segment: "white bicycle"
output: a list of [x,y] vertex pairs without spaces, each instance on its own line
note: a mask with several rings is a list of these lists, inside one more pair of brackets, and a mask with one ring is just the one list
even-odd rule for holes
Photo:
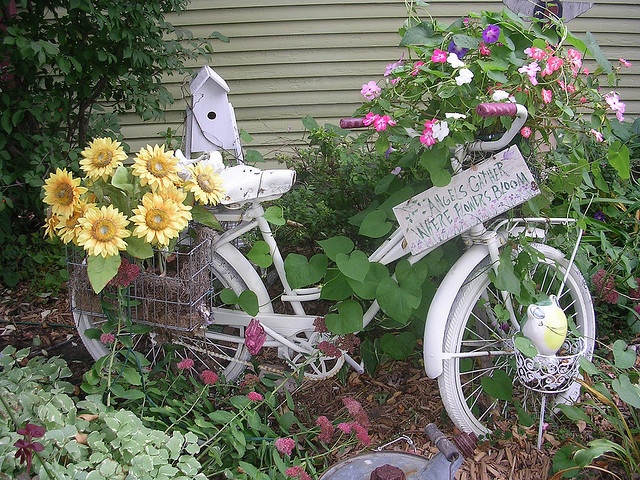
[[[590,293],[583,277],[573,263],[576,249],[568,256],[545,243],[546,232],[555,225],[572,223],[570,219],[530,218],[490,219],[478,223],[463,212],[461,220],[472,223],[458,228],[467,248],[444,277],[431,303],[426,320],[424,338],[424,363],[426,375],[437,380],[443,403],[452,421],[463,431],[480,435],[497,428],[496,422],[512,414],[514,408],[524,409],[539,396],[523,386],[517,378],[513,337],[519,330],[528,305],[520,305],[512,294],[495,286],[501,252],[508,244],[516,256],[521,251],[520,240],[528,236],[528,246],[537,253],[528,268],[528,276],[540,297],[555,295],[562,309],[575,326],[575,333],[585,340],[584,356],[591,357],[595,336],[595,317]],[[273,347],[292,369],[303,368],[307,378],[320,379],[335,375],[346,361],[359,370],[361,366],[345,353],[337,358],[321,353],[317,347],[327,334],[317,332],[313,324],[317,316],[307,312],[305,305],[320,298],[321,287],[294,289],[290,287],[284,268],[284,261],[264,214],[263,202],[279,197],[293,185],[296,176],[241,165],[232,168],[238,194],[226,199],[216,213],[218,219],[229,227],[223,233],[213,236],[208,258],[211,280],[205,315],[191,319],[196,326],[186,331],[152,324],[150,333],[135,335],[134,347],[155,361],[168,349],[179,357],[189,357],[200,363],[196,367],[213,369],[230,380],[236,379],[251,362],[245,343],[244,330],[253,318],[258,320],[268,336],[264,347]],[[408,240],[406,224],[395,230],[368,259],[385,265],[406,257],[414,265],[446,240],[431,217],[423,217],[423,226]],[[254,232],[268,244],[275,271],[283,289],[275,295],[271,294],[262,276],[236,245],[247,232]],[[526,119],[526,108],[513,104],[485,104],[482,115],[506,115],[514,117],[512,125],[499,141],[473,143],[460,150],[462,156],[475,151],[502,151],[518,132]],[[75,299],[80,291],[71,287],[71,300],[77,328],[89,352],[96,360],[109,352],[95,335],[85,335],[90,330],[99,329],[106,319],[97,312],[81,308]],[[230,288],[238,295],[248,289],[258,297],[259,313],[254,316],[219,301],[218,292]],[[499,377],[508,377],[512,395],[498,395],[486,388],[486,382]],[[570,400],[577,394],[579,385],[574,381],[572,387],[556,394],[542,396],[560,401]],[[362,324],[364,329],[381,310],[374,300],[363,315]],[[281,304],[287,304],[290,313],[277,313]],[[501,156],[501,165],[510,163],[510,154]],[[417,243],[421,250],[411,253]],[[424,247],[428,239],[433,245]]]

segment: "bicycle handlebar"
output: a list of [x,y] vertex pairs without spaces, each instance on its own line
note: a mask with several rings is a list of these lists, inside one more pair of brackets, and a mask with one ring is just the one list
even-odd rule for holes
[[[524,125],[528,115],[527,109],[522,105],[509,102],[507,103],[484,103],[477,105],[476,110],[477,114],[482,117],[510,116],[515,118],[509,129],[504,133],[500,139],[493,141],[477,141],[470,144],[468,148],[471,151],[494,151],[499,150],[507,146],[519,132]],[[364,118],[344,118],[340,120],[340,127],[344,129],[364,128]]]

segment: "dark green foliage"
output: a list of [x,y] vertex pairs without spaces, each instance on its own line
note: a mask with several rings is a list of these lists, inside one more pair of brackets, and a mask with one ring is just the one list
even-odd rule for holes
[[[166,74],[187,75],[185,62],[211,52],[211,44],[191,38],[188,32],[176,30],[164,17],[171,12],[183,12],[189,2],[185,0],[167,0],[116,2],[105,0],[55,0],[39,1],[17,0],[17,15],[3,19],[6,29],[1,32],[0,57],[0,244],[14,244],[21,235],[40,243],[32,233],[42,231],[43,213],[39,192],[44,180],[56,167],[78,170],[77,152],[92,136],[118,136],[119,128],[117,113],[134,110],[144,120],[162,117],[163,111],[174,99],[161,81]],[[31,265],[23,261],[25,257],[3,249],[0,255],[3,272],[0,281],[10,286],[32,276]],[[217,33],[211,37],[227,40]],[[9,0],[1,0],[3,8]]]

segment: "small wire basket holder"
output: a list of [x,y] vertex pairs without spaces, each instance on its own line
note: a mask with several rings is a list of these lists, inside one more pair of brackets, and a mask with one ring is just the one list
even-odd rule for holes
[[552,356],[538,354],[533,357],[527,357],[516,348],[515,352],[518,380],[524,386],[534,391],[546,394],[557,394],[567,391],[579,374],[579,359],[586,354],[586,343],[582,337],[567,338],[559,350],[560,354]]
[[[133,322],[151,325],[175,330],[190,331],[201,325],[206,320],[202,315],[203,307],[208,307],[211,302],[211,277],[210,258],[212,238],[206,235],[193,237],[185,234],[181,236],[173,252],[155,250],[152,258],[144,261],[143,269],[128,288],[128,315]],[[70,289],[72,296],[72,309],[74,314],[91,316],[96,324],[106,318],[102,308],[105,303],[112,308],[116,308],[115,287],[108,285],[100,295],[95,294],[88,280],[86,257],[83,252],[76,249],[69,250],[67,255]]]

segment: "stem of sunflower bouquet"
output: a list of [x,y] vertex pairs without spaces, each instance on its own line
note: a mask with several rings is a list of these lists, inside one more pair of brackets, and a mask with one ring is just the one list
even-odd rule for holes
[[117,310],[117,329],[115,339],[111,346],[111,350],[107,372],[107,394],[106,405],[110,407],[111,395],[112,375],[113,365],[115,358],[117,345],[117,341],[120,337],[121,332],[124,319],[123,306],[126,300],[124,292],[126,291],[126,287],[119,286],[117,296],[118,307]]

